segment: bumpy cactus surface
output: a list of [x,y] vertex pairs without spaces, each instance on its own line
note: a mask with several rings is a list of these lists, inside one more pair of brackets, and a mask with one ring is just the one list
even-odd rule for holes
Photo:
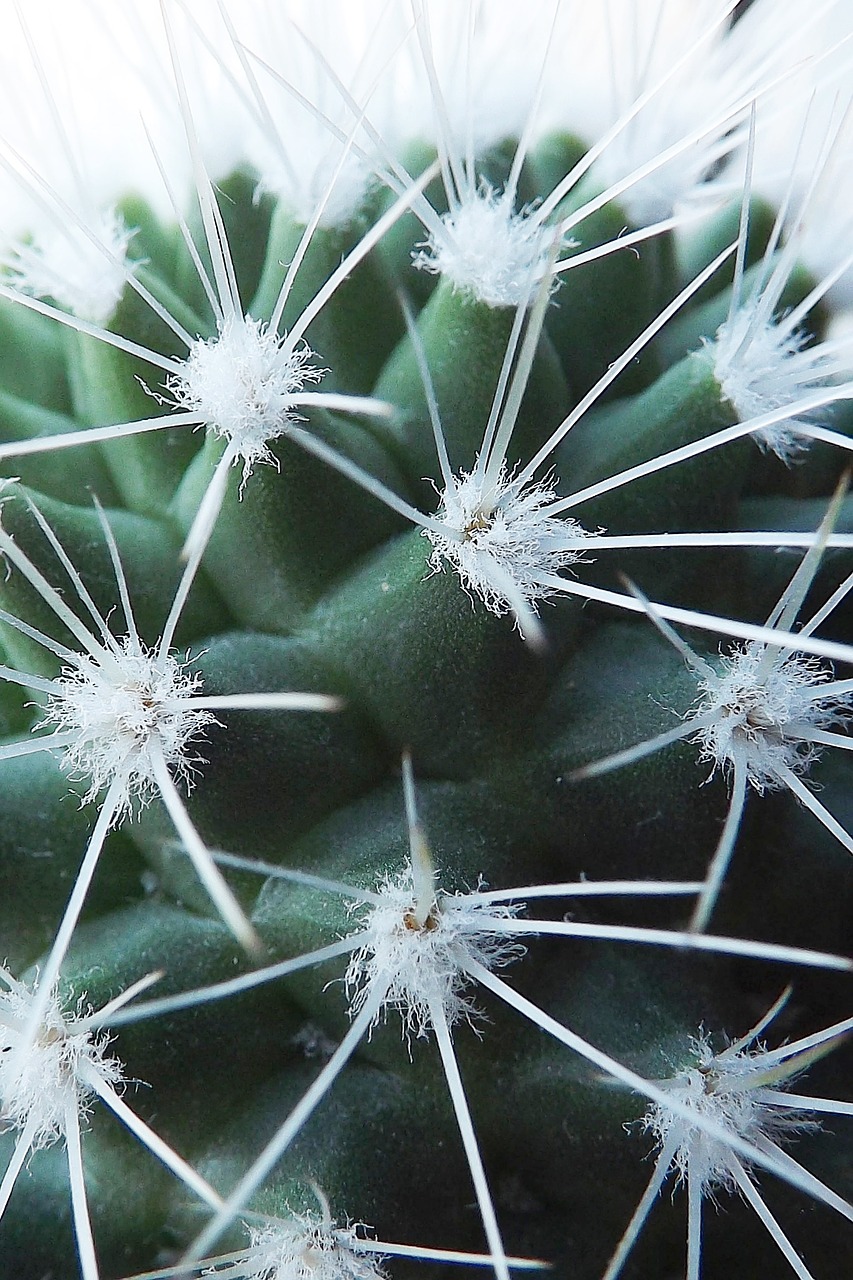
[[[9,210],[0,288],[0,937],[0,1277],[17,1280],[221,1275],[232,1280],[364,1280],[538,1271],[573,1280],[842,1276],[851,1253],[850,953],[853,885],[851,410],[849,142],[846,8],[760,1],[735,22],[730,4],[458,4],[96,6],[74,2],[6,14],[14,101],[0,148]],[[104,179],[82,91],[117,69],[131,103],[113,172]],[[115,89],[96,109],[125,111]]]

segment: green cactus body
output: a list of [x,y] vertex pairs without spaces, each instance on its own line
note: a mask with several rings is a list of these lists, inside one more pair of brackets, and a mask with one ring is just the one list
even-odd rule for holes
[[[134,191],[120,192],[130,262],[110,314],[83,325],[58,294],[37,302],[8,265],[0,306],[0,716],[0,1112],[0,1280],[218,1274],[236,1280],[341,1280],[515,1273],[542,1264],[565,1280],[840,1276],[851,1234],[850,947],[853,900],[851,506],[844,489],[847,384],[821,354],[831,311],[765,199],[732,197],[706,221],[618,244],[643,228],[598,168],[563,183],[588,152],[571,122],[518,139],[409,138],[377,163],[356,213],[334,225],[298,214],[245,160],[210,182],[187,107],[185,125],[197,194],[176,221]],[[478,216],[530,231],[528,260],[497,300],[454,278],[444,251],[478,200]],[[765,305],[764,332],[795,314],[782,354],[808,370],[745,411],[748,356],[765,336],[730,337],[743,311]],[[361,163],[373,135],[323,119],[330,141]],[[437,15],[416,2],[414,50],[438,83],[426,30]],[[244,96],[260,117],[264,91],[243,61]],[[420,173],[423,194],[400,194],[406,163]]]

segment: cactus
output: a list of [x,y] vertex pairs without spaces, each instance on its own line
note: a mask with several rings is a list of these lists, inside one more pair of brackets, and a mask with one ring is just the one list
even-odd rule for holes
[[[838,1275],[853,1221],[849,1081],[853,690],[850,359],[851,222],[844,200],[844,4],[819,5],[803,25],[796,4],[646,4],[541,6],[519,58],[516,11],[499,0],[460,4],[198,6],[167,0],[160,5],[65,6],[83,36],[78,67],[49,6],[9,15],[9,57],[35,103],[33,135],[11,114],[0,148],[9,208],[0,291],[0,741],[3,963],[0,969],[0,1276],[19,1280],[220,1275],[239,1280],[362,1280],[539,1271],[584,1280]],[[95,167],[82,88],[119,68],[150,131]],[[595,86],[610,65],[617,105]]]

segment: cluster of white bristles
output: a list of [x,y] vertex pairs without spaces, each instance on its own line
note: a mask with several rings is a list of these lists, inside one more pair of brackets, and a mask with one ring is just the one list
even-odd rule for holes
[[[763,1139],[776,1143],[805,1130],[819,1128],[819,1123],[804,1111],[780,1105],[774,1082],[790,1088],[792,1076],[766,1065],[766,1051],[760,1048],[736,1052],[715,1053],[709,1035],[703,1034],[694,1040],[692,1047],[694,1063],[683,1067],[667,1084],[668,1094],[686,1105],[690,1111],[714,1121],[729,1135],[754,1143]],[[681,1180],[695,1179],[704,1195],[711,1195],[717,1188],[732,1192],[738,1187],[731,1147],[721,1138],[713,1137],[662,1105],[656,1103],[648,1112],[643,1122],[661,1148],[676,1143],[673,1161]]]
[[459,290],[468,292],[490,307],[515,307],[529,295],[531,279],[537,282],[550,273],[554,232],[528,211],[516,212],[507,193],[498,193],[486,184],[453,211],[442,217],[440,234],[437,230],[413,259],[414,266],[442,276]]
[[37,298],[54,298],[57,303],[85,320],[105,324],[113,314],[125,287],[127,266],[134,230],[126,226],[120,214],[115,209],[109,208],[96,214],[93,227],[62,226],[49,231],[34,245],[22,242],[13,247],[9,261],[9,277],[20,290]]
[[514,918],[515,908],[467,901],[465,895],[427,894],[412,863],[400,873],[378,885],[379,904],[369,908],[365,921],[370,938],[353,954],[344,979],[353,1013],[357,1014],[373,991],[384,990],[381,1012],[376,1013],[377,1022],[392,1010],[400,1014],[405,1036],[425,1037],[433,1027],[436,1008],[441,1009],[450,1027],[463,1018],[469,1022],[477,1016],[470,990],[472,981],[463,964],[474,961],[490,970],[502,967],[522,955],[524,949],[504,934],[494,932],[494,924]]
[[[791,1087],[812,1061],[829,1053],[851,1031],[852,1019],[771,1051],[758,1038],[778,1014],[790,995],[789,988],[750,1031],[718,1052],[704,1029],[692,1042],[685,1062],[663,1086],[665,1097],[651,1106],[641,1122],[644,1130],[654,1136],[658,1152],[650,1182],[605,1272],[604,1280],[617,1279],[669,1174],[674,1171],[677,1183],[686,1185],[688,1200],[687,1255],[686,1280],[699,1280],[702,1254],[702,1204],[722,1192],[739,1194],[754,1212],[799,1280],[814,1279],[761,1195],[753,1163],[741,1148],[746,1142],[800,1188],[831,1205],[850,1219],[853,1209],[808,1172],[783,1148],[800,1134],[820,1129],[819,1113],[853,1116],[853,1104],[791,1093]],[[678,1112],[666,1100],[678,1104]]]
[[531,608],[560,590],[558,579],[561,570],[577,563],[583,556],[577,545],[587,535],[578,522],[549,516],[547,510],[557,497],[549,483],[516,485],[503,468],[492,486],[477,471],[456,476],[442,493],[438,519],[446,528],[427,528],[424,532],[434,547],[429,566],[439,572],[447,564],[456,570],[463,587],[497,616],[516,611],[518,597]]
[[360,1240],[353,1230],[332,1227],[330,1222],[315,1215],[306,1215],[294,1216],[289,1222],[261,1228],[250,1228],[250,1244],[245,1262],[235,1274],[250,1280],[380,1280],[383,1275],[378,1259],[360,1249]]
[[30,1046],[25,1045],[25,1033],[29,1026],[33,1002],[32,992],[3,971],[2,979],[7,988],[0,997],[0,1107],[5,1125],[25,1133],[31,1151],[50,1145],[66,1134],[69,1114],[86,1116],[94,1090],[86,1078],[93,1076],[104,1084],[117,1085],[123,1078],[121,1064],[106,1054],[109,1037],[103,1033],[96,1035],[74,1024],[81,1021],[69,1016],[61,1009],[55,994],[50,1000]]
[[130,813],[134,798],[146,803],[157,793],[157,771],[152,753],[163,759],[176,776],[186,782],[191,779],[193,762],[190,746],[204,728],[216,719],[209,711],[191,709],[191,698],[200,692],[202,677],[200,671],[191,671],[172,653],[159,654],[138,644],[133,637],[125,637],[118,643],[118,652],[95,656],[83,654],[56,679],[46,705],[44,720],[66,744],[62,765],[72,779],[88,783],[83,802],[93,801],[116,776],[127,779],[121,810]]
[[242,462],[244,484],[256,464],[275,462],[268,446],[298,420],[293,407],[293,398],[309,384],[320,382],[324,372],[312,364],[313,352],[305,345],[294,348],[264,323],[230,315],[215,338],[194,343],[180,372],[170,375],[166,386],[176,406],[209,426],[213,434],[232,445],[236,459]]
[[720,673],[708,673],[699,685],[703,696],[694,714],[703,725],[692,739],[700,745],[700,758],[730,770],[737,754],[743,752],[750,785],[758,792],[779,787],[785,770],[805,773],[820,753],[820,745],[807,736],[812,730],[827,730],[844,723],[850,716],[850,697],[842,693],[829,692],[821,698],[821,686],[832,682],[833,669],[813,656],[794,654],[776,660],[762,644],[754,643],[736,647],[731,653],[720,656]]

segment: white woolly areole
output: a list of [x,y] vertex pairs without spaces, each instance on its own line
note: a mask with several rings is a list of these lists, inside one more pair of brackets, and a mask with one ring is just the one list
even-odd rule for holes
[[[792,330],[783,322],[754,325],[754,309],[746,306],[720,327],[710,348],[714,363],[714,372],[723,394],[734,408],[740,421],[745,422],[784,407],[799,398],[810,389],[824,384],[832,370],[823,358],[821,346],[809,348],[805,346],[809,336],[803,329]],[[752,437],[763,450],[775,453],[782,461],[789,463],[808,448],[811,441],[796,429],[809,421],[807,415],[801,418],[794,416],[754,432]]]
[[[703,1033],[691,1042],[695,1064],[684,1068],[670,1080],[658,1082],[673,1098],[703,1119],[714,1122],[734,1137],[754,1145],[766,1140],[775,1143],[797,1132],[819,1128],[819,1123],[808,1118],[804,1112],[781,1106],[773,1100],[773,1092],[788,1087],[799,1071],[792,1066],[787,1077],[780,1080],[778,1062],[771,1068],[763,1062],[765,1051],[762,1047],[735,1053],[715,1055],[708,1036]],[[660,1147],[673,1135],[679,1143],[673,1160],[680,1181],[696,1179],[702,1193],[712,1193],[716,1189],[736,1191],[737,1183],[732,1171],[735,1164],[730,1147],[720,1138],[716,1138],[658,1103],[653,1103],[642,1122],[645,1130],[653,1133]]]
[[278,149],[262,140],[252,149],[252,158],[260,175],[257,194],[270,193],[282,202],[298,224],[307,225],[315,215],[320,202],[325,201],[317,225],[327,229],[345,229],[362,216],[369,192],[374,184],[373,174],[364,162],[351,152],[342,158],[338,147],[329,150],[328,137],[311,130],[312,120],[305,129],[289,131],[287,141],[287,163]]
[[79,737],[65,749],[61,765],[72,777],[90,782],[85,801],[92,799],[117,776],[124,775],[127,788],[118,814],[126,813],[135,797],[145,803],[157,791],[151,750],[162,754],[168,766],[186,780],[196,759],[188,756],[189,741],[216,719],[209,711],[191,709],[187,701],[201,687],[201,673],[188,673],[185,664],[169,653],[161,657],[124,637],[120,657],[105,653],[99,662],[88,654],[78,655],[75,667],[66,667],[56,681],[46,707],[45,723],[53,725],[58,733],[73,730]]
[[[672,102],[652,104],[639,114],[609,145],[595,164],[594,171],[602,188],[618,183],[678,142],[688,130],[686,123],[693,116],[701,119],[710,113],[710,104],[700,96],[697,85],[690,90],[680,87],[678,107]],[[713,163],[714,148],[726,132],[723,127],[706,145],[693,145],[630,185],[618,198],[635,227],[650,226],[671,216],[682,202],[690,201],[695,205],[714,205],[715,191],[704,181]],[[697,99],[692,111],[681,113],[685,99]]]
[[[685,202],[696,208],[717,204],[720,193],[713,179],[719,164],[742,140],[743,106],[752,91],[779,78],[815,46],[799,0],[757,0],[737,23],[726,22],[729,0],[609,0],[605,2],[560,6],[555,47],[560,53],[551,60],[546,102],[551,101],[551,118],[593,142],[626,116],[642,94],[652,95],[606,147],[593,169],[602,188],[621,181],[691,135],[707,132],[625,190],[618,198],[635,226],[649,225],[669,216]],[[554,102],[563,102],[562,116],[555,114]],[[789,33],[809,29],[795,40]],[[779,170],[787,176],[789,164]]]
[[351,957],[344,980],[350,1000],[350,1015],[355,1015],[377,987],[386,991],[376,1022],[386,1019],[389,1008],[401,1013],[405,1037],[425,1038],[433,1024],[431,1007],[440,1004],[450,1026],[464,1018],[470,1022],[476,1013],[468,988],[471,982],[463,967],[466,960],[476,961],[490,970],[504,966],[525,953],[521,945],[490,929],[491,922],[510,920],[519,908],[467,902],[465,895],[437,895],[424,923],[419,925],[416,913],[417,887],[411,866],[396,877],[388,877],[377,890],[384,901],[371,909],[361,926],[372,936]]
[[247,317],[228,318],[214,339],[195,342],[180,374],[170,375],[166,385],[177,406],[201,418],[214,435],[227,441],[243,464],[244,482],[257,462],[275,464],[268,443],[286,433],[289,426],[301,419],[294,412],[293,399],[307,384],[320,382],[324,372],[310,364],[314,354],[307,345],[294,347],[263,322]]
[[[687,53],[724,0],[694,0],[688,5],[657,0],[620,0],[616,7],[587,4],[579,15],[580,28],[567,45],[569,64],[554,62],[553,71],[563,83],[562,92],[572,97],[566,117],[593,142],[624,117],[643,93],[660,86],[640,110],[614,135],[597,160],[593,170],[602,189],[620,182],[658,157],[700,125],[711,121],[749,88],[749,79],[736,64],[720,33],[705,42],[673,78],[669,70]],[[635,226],[642,227],[671,216],[681,201],[709,199],[702,186],[732,122],[723,122],[705,138],[697,141],[628,186],[618,198]]]
[[[358,127],[354,116],[369,104],[369,117],[390,150],[397,150],[400,122],[409,122],[402,103],[394,115],[389,108],[399,50],[410,20],[399,6],[371,0],[341,4],[338,0],[289,0],[285,3],[229,4],[227,25],[207,0],[192,0],[189,7],[217,54],[205,61],[220,100],[212,102],[211,118],[239,131],[237,161],[248,162],[259,177],[258,192],[272,192],[296,222],[305,225],[313,219],[332,181],[331,195],[319,214],[320,227],[345,228],[363,213],[375,166],[385,172],[385,158],[366,128]],[[248,86],[233,32],[253,65],[264,110]],[[186,44],[197,53],[198,37],[187,27]],[[351,149],[346,151],[346,139],[355,131]]]
[[517,486],[503,467],[495,485],[486,487],[476,472],[462,472],[443,493],[438,519],[448,530],[446,535],[431,527],[422,531],[435,547],[428,564],[435,573],[442,570],[446,561],[456,570],[466,591],[482,600],[488,609],[498,616],[514,611],[503,586],[508,578],[530,608],[556,593],[556,587],[542,578],[554,575],[583,559],[577,541],[591,535],[576,521],[548,516],[542,513],[556,500],[556,492],[548,482]]
[[79,227],[71,223],[61,226],[47,225],[34,242],[17,242],[6,256],[7,268],[13,284],[22,292],[41,299],[52,298],[58,305],[80,318],[101,325],[106,324],[113,315],[126,283],[128,249],[136,229],[128,229],[115,208],[108,208],[97,215],[88,228],[94,240]]
[[[429,46],[442,99],[440,110],[419,42],[413,38],[400,47],[400,56],[389,65],[387,79],[393,79],[396,94],[387,104],[396,113],[380,116],[383,126],[407,138],[429,141],[461,160],[470,148],[478,156],[498,143],[521,136],[537,94],[539,77],[549,45],[553,6],[531,4],[525,9],[523,38],[519,38],[517,0],[492,0],[474,5],[453,0],[431,0],[423,6],[429,37]],[[386,6],[402,27],[411,11],[404,5]],[[557,40],[555,46],[563,57],[566,47]]]
[[712,724],[699,730],[691,740],[700,744],[701,758],[723,768],[732,767],[735,755],[741,752],[746,762],[748,782],[760,793],[783,785],[779,773],[786,768],[802,774],[820,754],[821,748],[801,736],[811,728],[827,729],[847,719],[849,699],[832,694],[823,699],[814,696],[815,687],[833,679],[832,669],[813,656],[793,654],[766,664],[766,647],[758,642],[750,642],[721,657],[721,672],[700,682],[705,697],[692,714],[697,718],[712,715]]
[[290,1222],[257,1229],[250,1228],[250,1249],[244,1265],[236,1272],[229,1272],[249,1280],[383,1280],[384,1273],[376,1256],[363,1250],[353,1228],[336,1228],[316,1215],[295,1216]]
[[512,201],[483,183],[478,191],[466,198],[460,206],[442,217],[443,234],[439,240],[432,236],[413,255],[414,267],[445,276],[458,291],[465,291],[490,307],[514,307],[526,300],[532,303],[536,292],[535,285],[550,268],[549,256],[554,237],[554,228],[542,224],[530,210],[513,211]]
[[[802,45],[798,53],[802,72],[791,86],[794,90],[770,99],[758,112],[758,142],[755,148],[752,189],[777,207],[788,198],[797,215],[789,220],[797,238],[798,258],[818,282],[838,271],[850,251],[853,232],[853,180],[849,158],[853,141],[853,123],[845,109],[845,94],[838,92],[850,76],[846,69],[840,79],[840,64],[849,56],[844,47],[853,32],[853,9],[836,2],[835,10],[843,19],[845,31],[827,32],[826,48],[838,41],[835,55],[810,62]],[[853,270],[848,266],[824,294],[824,301],[831,311],[853,307]],[[742,160],[738,157],[726,176],[735,184],[742,183]],[[832,148],[815,186],[814,178],[828,142]],[[799,12],[794,17],[799,29],[802,25]]]
[[67,1109],[70,1105],[79,1114],[85,1114],[93,1091],[80,1077],[84,1066],[106,1084],[115,1085],[122,1080],[121,1063],[105,1056],[108,1037],[74,1030],[73,1020],[63,1013],[55,997],[51,1000],[33,1044],[24,1054],[17,1051],[22,1038],[22,1030],[28,1022],[33,993],[21,984],[16,983],[0,997],[0,1118],[5,1126],[20,1130],[29,1124],[35,1125],[30,1145],[33,1150],[45,1147],[56,1141],[65,1131]]

